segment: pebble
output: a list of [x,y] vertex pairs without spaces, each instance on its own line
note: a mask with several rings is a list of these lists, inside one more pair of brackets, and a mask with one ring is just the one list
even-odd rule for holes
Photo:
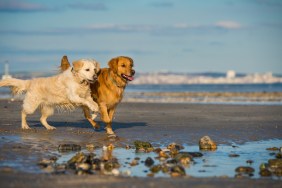
[[186,174],[185,170],[182,166],[178,165],[177,165],[171,168],[171,175],[172,177],[185,176]]
[[154,164],[154,160],[150,157],[147,157],[145,161],[145,165],[149,167],[153,165]]
[[240,155],[238,154],[229,154],[229,157],[233,158],[240,157]]
[[252,160],[247,160],[246,163],[251,164],[255,161]]
[[199,148],[203,150],[213,150],[217,149],[217,146],[215,142],[208,136],[206,136],[202,137],[199,141]]
[[59,144],[58,150],[59,152],[74,151],[80,151],[81,150],[81,146],[76,144],[61,144],[60,146]]
[[255,171],[254,168],[246,166],[240,166],[238,167],[234,170],[238,173],[241,173],[250,174],[254,172]]
[[267,169],[263,169],[261,170],[260,170],[259,174],[262,176],[270,176],[273,174]]

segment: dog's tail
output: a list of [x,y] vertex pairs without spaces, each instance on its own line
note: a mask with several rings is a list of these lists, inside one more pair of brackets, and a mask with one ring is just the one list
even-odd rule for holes
[[0,81],[0,87],[2,87],[6,86],[11,88],[13,95],[21,94],[28,90],[28,89],[30,86],[30,80],[23,80],[12,78],[8,79],[5,79]]
[[70,67],[70,64],[66,55],[62,57],[61,61],[61,65],[59,66],[60,72],[64,72],[66,70]]

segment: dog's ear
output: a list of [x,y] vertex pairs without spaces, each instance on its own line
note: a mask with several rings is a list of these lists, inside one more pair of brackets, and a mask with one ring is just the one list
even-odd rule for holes
[[100,65],[97,61],[95,67],[96,67],[96,71],[95,71],[98,76],[101,72],[101,70]]
[[78,60],[79,61],[75,61],[71,64],[73,64],[73,67],[74,71],[78,72],[83,66],[83,62]]
[[70,64],[66,55],[64,55],[61,60],[61,64],[59,68],[60,70],[60,72],[62,72],[66,70],[70,67]]
[[108,66],[109,66],[112,71],[113,69],[113,72],[117,72],[118,66],[118,58],[113,58],[108,62]]

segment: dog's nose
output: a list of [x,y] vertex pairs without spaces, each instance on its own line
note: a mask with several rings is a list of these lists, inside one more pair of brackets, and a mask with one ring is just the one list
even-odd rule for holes
[[135,73],[135,70],[133,70],[131,71],[132,77]]
[[94,75],[93,78],[95,80],[99,79],[98,78],[97,75]]

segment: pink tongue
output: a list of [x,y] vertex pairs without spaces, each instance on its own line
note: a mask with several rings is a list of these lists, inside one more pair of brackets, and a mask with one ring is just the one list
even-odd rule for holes
[[128,78],[127,76],[128,80],[132,81],[133,79],[134,81],[134,77],[128,76]]

